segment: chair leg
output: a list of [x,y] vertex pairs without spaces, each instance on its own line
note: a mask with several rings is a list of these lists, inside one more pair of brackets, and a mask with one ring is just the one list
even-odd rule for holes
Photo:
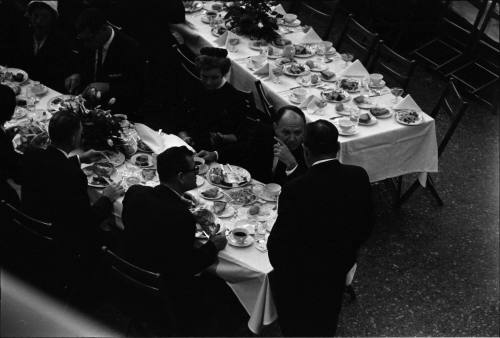
[[356,300],[356,294],[354,289],[352,285],[348,285],[345,287],[345,291],[350,297],[350,301],[353,302]]
[[399,199],[396,204],[397,209],[398,208],[401,207],[403,203],[407,201],[409,198],[414,192],[418,187],[420,184],[418,180],[415,180],[415,181],[410,187]]
[[428,177],[427,183],[427,187],[430,191],[431,193],[437,201],[439,206],[443,206],[444,204],[443,200],[440,197],[436,189],[435,188],[433,181],[430,175]]

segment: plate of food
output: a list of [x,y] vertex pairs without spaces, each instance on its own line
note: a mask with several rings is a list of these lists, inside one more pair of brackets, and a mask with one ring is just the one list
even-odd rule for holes
[[310,47],[305,45],[303,45],[297,44],[299,45],[294,45],[295,51],[295,57],[300,58],[308,58],[314,55],[314,53]]
[[326,82],[335,82],[337,81],[335,73],[329,70],[322,70],[324,71],[320,71],[321,79]]
[[290,64],[294,61],[293,60],[289,58],[283,57],[279,57],[275,62],[276,66],[282,66]]
[[357,108],[350,106],[345,105],[342,103],[340,103],[336,105],[335,109],[338,114],[344,116],[350,116],[350,115],[352,111],[357,109]]
[[229,218],[233,216],[236,212],[235,208],[227,204],[227,202],[223,201],[214,201],[212,206],[212,210],[215,215],[220,218]]
[[88,187],[89,186],[96,188],[105,188],[111,184],[112,182],[109,178],[102,176],[94,174],[87,176],[88,183]]
[[298,19],[293,20],[295,21],[289,22],[288,22],[284,20],[280,20],[279,19],[278,24],[286,27],[297,27],[301,25],[301,21]]
[[212,236],[218,233],[220,233],[225,229],[221,225],[216,223],[216,219],[214,214],[209,210],[205,208],[197,208],[192,213],[196,221],[196,231],[195,236],[199,238],[207,238],[207,236]]
[[103,151],[108,161],[115,167],[117,167],[121,165],[125,162],[125,156],[123,153],[115,151],[114,151],[107,150]]
[[75,96],[73,95],[58,95],[48,100],[47,107],[50,110],[58,110],[64,106],[64,105],[69,104],[75,100]]
[[378,119],[384,119],[388,118],[392,116],[393,112],[387,108],[381,107],[374,107],[370,109],[370,113]]
[[305,66],[306,64],[310,69],[311,71],[316,72],[320,72],[327,69],[327,66],[324,64],[322,64],[313,60],[309,60],[305,62]]
[[299,85],[307,87],[310,86],[315,86],[321,84],[322,81],[321,80],[320,76],[317,74],[311,74],[311,76],[307,76],[297,77],[296,80]]
[[139,139],[137,143],[138,149],[140,151],[146,153],[153,153],[152,149],[142,140]]
[[196,177],[196,183],[197,187],[201,187],[203,184],[204,186],[205,180],[202,176],[198,175]]
[[203,10],[203,3],[200,1],[184,1],[184,4],[185,12],[189,14],[189,13],[193,13],[201,10],[202,8]]
[[19,120],[24,118],[27,117],[29,111],[27,109],[17,106],[19,107],[16,107],[13,116],[12,114],[12,119]]
[[216,167],[209,169],[208,174],[208,179],[211,184],[219,187],[228,188],[242,187],[250,183],[251,179],[251,176],[249,172],[243,168],[237,166],[231,165],[221,165]]
[[38,83],[36,83],[29,86],[29,90],[32,91],[30,92],[37,96],[43,96],[48,92],[48,88],[42,84]]
[[359,125],[368,126],[369,126],[373,125],[377,123],[377,120],[371,113],[367,112],[363,112],[365,113],[361,113],[359,117]]
[[370,88],[377,89],[381,89],[385,87],[386,83],[384,80],[381,80],[378,84],[374,84],[371,80],[368,85]]
[[267,41],[263,40],[258,40],[254,41],[251,41],[249,44],[249,48],[253,50],[260,51],[261,49],[261,48],[269,46],[269,44]]
[[350,100],[350,98],[349,94],[345,91],[341,89],[328,89],[330,90],[325,90],[321,92],[321,95],[326,101],[334,103],[339,103],[346,102]]
[[361,109],[370,109],[374,107],[374,106],[371,100],[367,96],[363,95],[360,95],[353,98],[353,102]]
[[343,80],[342,78],[339,84],[340,88],[344,89],[345,90],[349,93],[355,93],[360,91],[360,81],[356,79],[350,79],[344,78]]
[[27,72],[21,69],[15,68],[7,68],[5,72],[5,79],[8,81],[19,84],[20,85],[24,84],[29,78]]
[[153,158],[150,154],[142,153],[137,153],[131,157],[130,161],[135,165],[142,168],[152,167],[154,164]]
[[230,190],[226,193],[231,199],[231,200],[234,204],[243,205],[248,205],[254,203],[257,199],[256,195],[254,194],[250,188],[245,188],[241,189],[236,189]]
[[268,58],[271,59],[276,59],[281,57],[282,55],[281,53],[276,50],[271,46],[268,46]]
[[420,124],[423,122],[423,118],[422,113],[412,109],[405,109],[403,110],[397,110],[395,116],[396,121],[401,124],[411,126]]
[[219,27],[214,27],[211,29],[212,35],[216,36],[214,37],[219,37],[225,33],[228,29],[226,27],[222,26],[217,26]]
[[279,48],[283,48],[288,45],[290,45],[292,44],[291,40],[284,38],[279,37],[275,39],[274,39],[271,44],[275,47]]
[[294,77],[301,76],[303,76],[309,73],[309,67],[303,64],[297,63],[290,63],[292,64],[285,65],[283,68],[283,73],[286,75]]
[[220,199],[224,196],[220,189],[216,187],[212,187],[210,188],[200,192],[201,197],[207,200],[216,200]]

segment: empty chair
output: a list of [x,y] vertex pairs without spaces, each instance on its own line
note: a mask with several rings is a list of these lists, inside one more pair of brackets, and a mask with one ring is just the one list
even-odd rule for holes
[[364,65],[368,64],[378,40],[378,34],[370,31],[355,20],[350,13],[347,21],[335,46],[335,47],[340,53],[349,52],[353,54],[355,58],[359,59]]
[[446,73],[455,66],[460,59],[469,55],[473,52],[477,44],[479,33],[479,26],[488,2],[484,0],[477,3],[479,7],[472,25],[456,15],[452,11],[449,4],[445,15],[444,15],[437,28],[437,36],[416,49],[411,54],[435,71]]
[[274,107],[266,95],[261,81],[257,80],[256,82],[255,80],[255,85],[262,107],[262,112],[260,112],[262,116],[256,116],[257,119],[266,122],[271,122],[273,118],[274,112]]
[[415,60],[410,60],[402,56],[390,48],[381,40],[377,47],[369,69],[371,73],[380,73],[384,75],[384,78],[389,80],[388,86],[396,86],[403,88],[406,93],[408,85],[415,68],[416,64]]
[[[436,121],[436,131],[438,135],[438,158],[442,155],[445,149],[452,137],[458,125],[468,108],[469,103],[464,100],[458,91],[456,85],[456,80],[452,78],[440,98],[437,104],[431,113],[431,115]],[[431,175],[427,175],[427,183],[425,189],[429,191],[437,201],[439,205],[443,205],[443,202],[434,185]],[[419,181],[417,179],[399,199],[397,206],[401,206],[414,192],[420,185]],[[448,123],[446,128],[439,128],[441,122],[445,122],[448,119]]]
[[324,40],[328,40],[333,27],[335,11],[340,1],[336,0],[337,1],[329,1],[327,6],[324,1],[296,1],[293,10],[297,13],[302,23],[313,27]]

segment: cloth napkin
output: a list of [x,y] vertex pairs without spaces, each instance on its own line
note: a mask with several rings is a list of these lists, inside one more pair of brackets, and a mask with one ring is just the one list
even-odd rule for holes
[[322,43],[323,41],[313,28],[310,28],[309,30],[303,37],[299,42],[299,44],[313,44]]
[[280,4],[278,4],[274,9],[274,10],[276,13],[284,15],[287,14],[282,5]]
[[395,110],[402,109],[410,109],[418,111],[422,111],[422,110],[414,100],[409,93],[404,99],[395,106],[394,107]]
[[255,71],[254,72],[255,75],[268,75],[270,72],[270,65],[267,61],[267,63]]
[[359,60],[356,60],[351,64],[342,72],[342,76],[361,77],[365,77],[369,76],[369,72],[367,70]]
[[170,134],[159,133],[150,128],[144,124],[136,123],[135,128],[138,134],[143,142],[148,145],[155,154],[159,154],[168,149],[172,147],[176,147],[185,146],[189,149],[194,152],[194,149],[176,135]]
[[315,103],[323,101],[320,98],[314,95],[309,95],[299,106],[299,108],[308,110],[312,113],[314,114],[315,113],[320,109],[317,105],[318,104]]
[[217,45],[222,46],[224,46],[227,50],[227,45],[229,40],[235,38],[239,39],[239,36],[228,30],[225,32],[214,41]]

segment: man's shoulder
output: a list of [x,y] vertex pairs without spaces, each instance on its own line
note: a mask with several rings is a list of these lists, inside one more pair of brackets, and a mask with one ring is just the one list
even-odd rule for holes
[[138,49],[140,45],[138,41],[131,36],[127,34],[120,30],[115,29],[115,38],[118,44],[123,47],[131,47],[135,49]]

